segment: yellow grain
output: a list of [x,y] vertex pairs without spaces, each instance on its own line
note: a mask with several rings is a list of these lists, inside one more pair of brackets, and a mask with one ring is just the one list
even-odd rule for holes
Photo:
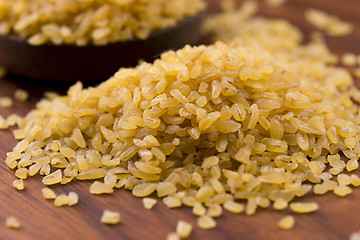
[[157,202],[157,200],[152,198],[143,198],[143,204],[145,209],[152,209],[155,205]]
[[15,34],[27,39],[28,43],[35,46],[43,45],[49,42],[56,45],[64,44],[71,45],[84,46],[89,44],[98,46],[102,46],[115,42],[120,42],[130,40],[135,38],[142,40],[148,38],[151,33],[158,30],[172,27],[185,18],[194,15],[205,8],[205,4],[202,0],[190,1],[175,1],[137,2],[126,0],[105,2],[99,1],[71,1],[49,2],[45,4],[36,0],[32,0],[25,3],[19,0],[12,1],[7,0],[2,4],[12,6],[3,8],[4,19],[0,31],[1,35]]
[[312,212],[317,211],[319,207],[317,203],[313,202],[304,203],[298,202],[293,202],[289,204],[291,205],[290,206],[291,210],[297,213],[308,213]]
[[21,226],[20,222],[14,217],[10,216],[12,217],[7,217],[6,220],[5,225],[6,223],[6,227],[14,229],[19,229]]
[[19,101],[21,102],[25,102],[27,101],[29,97],[29,93],[26,91],[22,89],[17,89],[14,93],[14,98]]
[[61,182],[62,178],[62,173],[60,169],[44,177],[42,181],[43,183],[43,184],[47,185],[51,185],[56,184]]
[[42,188],[42,194],[45,199],[55,199],[56,197],[56,195],[54,191],[49,188]]
[[62,207],[60,206],[68,205],[69,201],[68,195],[64,194],[61,194],[57,196],[54,201],[54,205],[57,207]]
[[179,220],[181,221],[178,221],[176,229],[176,232],[179,237],[183,239],[189,237],[192,231],[192,224],[189,223],[185,221]]
[[293,228],[295,223],[295,218],[293,216],[289,215],[284,217],[278,222],[279,229],[280,228],[284,230],[289,230]]
[[71,206],[76,205],[78,202],[79,201],[78,194],[74,192],[69,192],[68,197],[68,205]]
[[216,227],[217,224],[216,223],[212,217],[205,215],[200,217],[199,217],[197,221],[198,226],[202,229],[212,229],[212,228]]
[[121,217],[120,213],[113,211],[108,210],[104,210],[101,217],[101,221],[102,223],[107,224],[113,225],[117,224],[121,221]]
[[14,180],[12,184],[12,186],[18,190],[23,190],[24,188],[24,184],[23,179],[18,179],[20,180]]

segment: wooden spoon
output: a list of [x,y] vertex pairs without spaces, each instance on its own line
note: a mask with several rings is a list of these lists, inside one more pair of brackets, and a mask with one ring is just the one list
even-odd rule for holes
[[111,76],[121,67],[133,66],[137,64],[140,59],[151,61],[158,57],[161,52],[171,49],[177,49],[182,47],[186,44],[196,44],[199,39],[204,12],[201,12],[194,16],[185,19],[172,28],[157,31],[150,35],[148,39],[144,40],[134,40],[115,43],[104,46],[90,46],[81,47],[70,45],[54,45],[50,43],[38,46],[33,46],[27,43],[26,40],[14,35],[4,36],[0,36],[0,66],[5,67],[9,73],[28,79],[59,81],[94,81],[105,80]]

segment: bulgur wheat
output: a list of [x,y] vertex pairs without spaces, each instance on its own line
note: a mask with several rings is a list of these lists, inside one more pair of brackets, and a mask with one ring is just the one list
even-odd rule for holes
[[90,44],[97,45],[104,45],[111,43],[135,39],[145,39],[155,30],[168,28],[173,26],[186,17],[194,15],[205,8],[205,2],[202,0],[185,0],[181,1],[171,0],[145,1],[133,0],[122,1],[104,0],[92,0],[88,1],[70,0],[65,1],[35,0],[28,1],[18,0],[2,0],[0,3],[0,34],[3,35],[15,34],[26,39],[32,45],[41,45],[50,42],[57,45],[66,44],[81,46]]
[[[222,206],[232,212],[238,213],[244,211],[248,215],[254,214],[258,207],[271,207],[281,211],[289,206],[296,214],[316,211],[319,206],[315,203],[292,203],[294,198],[306,195],[316,186],[316,194],[331,191],[340,196],[349,194],[348,185],[360,186],[358,175],[350,175],[351,179],[340,174],[357,169],[360,150],[359,136],[360,128],[359,102],[360,92],[355,87],[350,73],[345,69],[335,66],[336,60],[320,40],[300,47],[301,34],[287,22],[278,21],[270,22],[259,18],[254,24],[265,21],[268,28],[274,27],[279,36],[289,36],[282,41],[263,44],[264,39],[249,29],[244,31],[244,40],[237,39],[226,44],[220,41],[210,46],[185,46],[182,50],[165,52],[152,64],[144,62],[134,68],[122,68],[112,77],[98,86],[84,89],[80,82],[71,87],[66,96],[53,96],[39,102],[36,109],[17,122],[19,128],[14,133],[20,141],[5,161],[12,168],[19,167],[15,174],[20,178],[26,178],[29,170],[36,165],[31,173],[47,175],[43,178],[45,184],[68,183],[75,179],[80,180],[98,179],[89,187],[92,194],[112,193],[117,187],[131,190],[136,197],[146,197],[156,192],[170,209],[184,205],[192,207],[201,228],[208,229],[216,226],[214,219],[222,214]],[[254,12],[254,5],[248,5],[242,13],[249,19]],[[67,195],[58,201],[60,205],[68,203]],[[337,181],[331,180],[335,176],[340,176]],[[250,41],[255,38],[260,41]]]

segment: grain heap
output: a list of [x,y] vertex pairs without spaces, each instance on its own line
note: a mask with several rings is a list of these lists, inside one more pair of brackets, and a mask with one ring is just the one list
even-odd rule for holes
[[[288,205],[293,212],[303,213],[315,211],[320,207],[315,203],[292,202],[295,197],[301,197],[312,191],[316,194],[324,194],[330,190],[341,197],[352,193],[351,185],[360,186],[358,175],[345,173],[357,169],[360,147],[358,138],[360,119],[357,106],[353,101],[360,102],[360,93],[353,85],[351,76],[345,69],[334,67],[336,58],[319,39],[305,46],[300,46],[302,36],[299,30],[286,21],[253,17],[257,8],[254,2],[248,2],[239,10],[234,10],[232,2],[228,1],[227,12],[209,20],[206,27],[208,32],[215,31],[217,39],[226,41],[229,45],[219,42],[210,46],[186,47],[177,52],[169,51],[153,64],[143,63],[136,68],[122,69],[110,79],[96,87],[84,89],[79,82],[70,89],[67,96],[50,96],[42,101],[23,119],[5,120],[6,126],[12,126],[17,122],[19,127],[13,134],[21,141],[8,156],[6,162],[11,168],[17,168],[15,174],[20,180],[36,174],[46,175],[43,179],[44,185],[65,184],[73,180],[102,179],[93,183],[90,188],[92,194],[112,193],[116,187],[132,190],[134,196],[145,197],[155,192],[168,207],[190,206],[198,217],[198,226],[207,229],[217,226],[213,218],[222,215],[223,209],[236,213],[254,214],[258,207],[266,208],[271,205],[278,210],[286,209]],[[70,205],[70,193],[57,196],[49,188],[43,188],[44,198],[53,199],[56,206]],[[281,229],[292,229],[295,218],[288,216],[278,222]],[[157,201],[152,198],[144,198],[144,206],[149,210]],[[20,190],[24,187],[22,181],[16,181],[13,186]],[[183,235],[176,232],[169,236],[177,239]],[[242,40],[231,40],[240,35]],[[76,203],[77,195],[73,194]]]
[[[255,47],[236,40],[227,45],[221,42],[209,46],[185,47],[177,52],[168,51],[152,64],[143,63],[135,68],[122,68],[113,77],[97,86],[83,89],[80,82],[70,88],[67,95],[42,100],[26,117],[18,121],[18,129],[14,131],[14,136],[21,140],[7,156],[6,162],[10,168],[17,168],[15,174],[20,180],[36,174],[46,175],[43,179],[44,185],[65,184],[74,180],[101,179],[91,185],[90,192],[94,194],[112,193],[115,187],[129,189],[136,197],[145,197],[155,192],[171,208],[183,205],[193,207],[194,214],[199,216],[198,225],[205,229],[215,227],[217,223],[212,219],[222,214],[222,204],[227,211],[252,215],[258,207],[266,208],[271,205],[278,210],[285,209],[294,198],[306,195],[313,187],[315,194],[323,194],[333,190],[339,197],[351,193],[350,185],[360,186],[360,179],[354,174],[341,173],[357,169],[360,151],[359,134],[360,117],[354,100],[360,100],[360,93],[353,85],[351,76],[346,70],[327,64],[326,50],[316,43],[290,51],[269,52],[259,46]],[[318,208],[317,203],[301,203],[291,202],[290,207],[293,211],[302,213],[314,211]],[[346,161],[339,156],[346,155]]]
[[59,1],[45,0],[0,0],[0,35],[15,34],[27,39],[30,44],[39,45],[49,42],[56,44],[75,44],[81,46],[89,44],[100,45],[122,41],[130,40],[134,38],[141,39],[145,39],[155,30],[168,28],[173,26],[186,17],[194,15],[205,8],[205,4],[203,0],[157,0],[153,1],[133,0],[63,0]]

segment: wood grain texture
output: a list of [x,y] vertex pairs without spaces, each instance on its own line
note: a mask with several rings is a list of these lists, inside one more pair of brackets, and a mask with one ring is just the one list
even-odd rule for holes
[[[141,199],[132,196],[130,192],[123,190],[116,190],[114,194],[103,196],[95,196],[90,194],[88,189],[90,182],[75,182],[68,185],[55,187],[56,193],[78,192],[80,199],[79,204],[73,207],[55,208],[51,201],[47,201],[42,198],[41,190],[43,186],[39,177],[31,178],[25,181],[25,191],[19,192],[10,186],[15,177],[13,171],[8,169],[3,161],[6,156],[6,152],[12,149],[16,142],[9,131],[0,131],[0,240],[35,239],[144,239],[152,240],[166,239],[167,234],[174,231],[178,220],[187,220],[196,226],[196,219],[189,208],[169,209],[160,202],[150,211],[143,208]],[[309,201],[316,200],[320,206],[320,210],[315,213],[303,215],[296,215],[296,225],[292,231],[282,231],[277,228],[277,222],[289,212],[278,212],[271,209],[260,210],[253,216],[238,215],[226,213],[221,217],[217,219],[218,227],[212,230],[205,231],[195,227],[189,239],[224,239],[242,239],[257,240],[261,239],[324,240],[333,240],[348,239],[352,232],[360,230],[360,189],[354,189],[354,193],[345,198],[340,198],[329,193],[323,196],[308,196],[300,200]],[[283,7],[272,9],[261,5],[261,13],[270,17],[284,17],[299,26],[304,32],[308,33],[315,29],[304,21],[303,14],[305,8],[312,7],[323,9],[355,24],[355,32],[348,37],[340,38],[326,38],[333,51],[339,53],[350,51],[360,53],[360,0],[290,0]],[[0,96],[12,96],[15,90],[20,87],[28,90],[32,97],[28,103],[16,103],[11,109],[0,109],[0,114],[6,116],[14,112],[24,116],[29,110],[33,108],[45,90],[55,90],[62,93],[66,91],[66,85],[44,87],[41,83],[13,79],[0,80]],[[101,214],[104,209],[119,211],[123,219],[121,224],[114,226],[107,226],[100,223]],[[7,216],[15,216],[21,223],[23,227],[19,230],[11,230],[6,228],[4,222]],[[209,0],[210,7],[209,12],[218,12],[218,0]]]

